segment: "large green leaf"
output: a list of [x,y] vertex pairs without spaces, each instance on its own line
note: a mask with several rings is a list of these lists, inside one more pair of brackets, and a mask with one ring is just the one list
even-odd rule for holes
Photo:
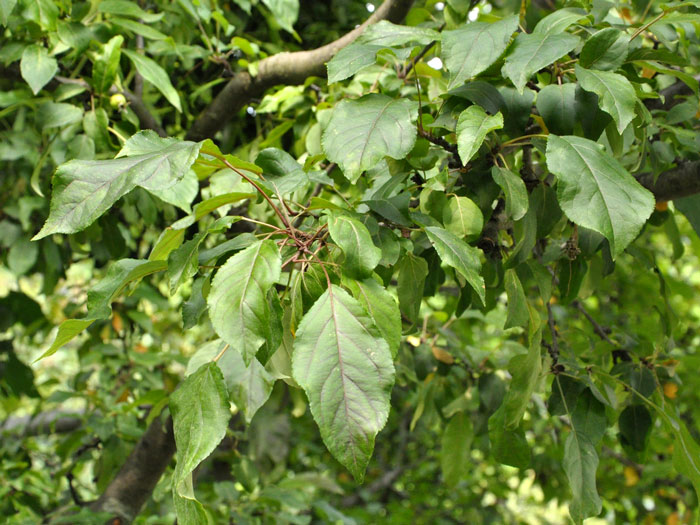
[[348,180],[354,183],[364,171],[374,166],[386,156],[401,160],[413,149],[417,132],[413,122],[416,116],[417,104],[407,99],[393,99],[385,95],[377,94],[368,94],[356,100],[345,99],[336,106],[322,136],[322,146],[329,160],[338,163]]
[[328,78],[329,84],[343,80],[352,76],[359,71],[375,63],[377,52],[383,48],[382,46],[355,42],[340,50],[327,64]]
[[246,364],[250,363],[260,348],[270,337],[270,306],[267,299],[267,293],[280,277],[281,269],[280,255],[276,244],[270,240],[257,242],[230,258],[217,272],[212,282],[211,290],[207,299],[210,318],[215,331],[221,338],[241,353]]
[[178,93],[173,86],[165,70],[156,62],[150,58],[131,50],[125,48],[122,51],[132,62],[141,76],[159,90],[171,104],[180,112],[182,111],[180,98]]
[[483,303],[485,302],[485,288],[484,279],[480,276],[481,266],[481,262],[479,256],[479,250],[469,245],[449,231],[439,227],[426,227],[425,231],[430,241],[435,248],[442,261],[446,264],[456,269],[459,274],[463,276]]
[[479,105],[472,105],[462,112],[459,116],[456,129],[458,152],[462,162],[465,166],[478,151],[489,132],[503,128],[504,123],[502,114],[499,112],[492,116],[488,115]]
[[370,233],[365,225],[357,219],[346,215],[336,214],[331,214],[328,219],[328,228],[331,238],[343,251],[345,257],[343,270],[350,275],[360,278],[368,277],[380,261],[382,255],[381,250],[373,244]]
[[576,84],[572,83],[565,84],[551,84],[541,89],[537,96],[536,106],[539,113],[551,133],[558,135],[564,135],[573,133],[577,118],[576,113],[577,109],[575,100]]
[[620,163],[606,153],[601,146],[587,139],[573,136],[561,137],[550,135],[546,152],[548,169],[558,177],[557,195],[560,206],[569,219],[579,225],[593,230],[605,236],[609,241],[613,257],[619,255],[635,238],[654,209],[654,197],[631,176]]
[[485,70],[494,63],[505,50],[518,26],[518,16],[514,15],[494,23],[474,22],[455,30],[445,31],[442,36],[442,58],[450,75],[449,89],[450,89],[477,75]]
[[629,45],[629,35],[621,30],[614,28],[604,28],[588,38],[581,51],[580,56],[579,63],[581,67],[589,69],[608,70],[614,70],[620,67],[625,61],[627,57]]
[[351,471],[357,481],[361,482],[374,447],[375,436],[385,425],[389,412],[391,391],[394,381],[394,369],[389,346],[360,303],[339,287],[332,285],[319,298],[303,318],[296,333],[293,360],[293,377],[304,389],[309,399],[311,411],[320,429],[324,442],[332,454]]
[[423,297],[423,290],[425,281],[429,271],[427,262],[422,258],[416,256],[409,252],[401,260],[397,266],[399,272],[397,280],[397,293],[399,300],[400,311],[406,318],[414,324],[417,322]]
[[284,29],[290,33],[295,33],[293,27],[294,23],[296,23],[299,13],[299,0],[262,0],[263,3],[269,8],[273,15],[276,22]]
[[388,344],[393,357],[395,358],[400,344],[402,327],[400,311],[397,303],[394,297],[372,277],[360,281],[350,280],[346,283],[355,298],[358,299],[372,319]]
[[506,426],[504,420],[504,409],[502,405],[488,420],[488,431],[491,453],[496,460],[500,463],[524,469],[529,466],[531,458],[531,451],[526,439],[524,430],[521,426],[511,429]]
[[578,525],[587,517],[595,516],[601,512],[602,504],[596,488],[596,472],[598,464],[598,456],[592,442],[585,434],[572,430],[566,440],[562,466],[567,475],[573,496],[569,509],[572,518]]
[[287,152],[278,148],[266,148],[259,153],[256,159],[256,165],[260,167],[263,171],[265,176],[265,181],[261,183],[267,186],[283,195],[299,190],[303,190],[309,183],[309,177],[300,164]]
[[25,48],[20,61],[20,72],[25,81],[27,82],[35,95],[51,80],[58,71],[58,64],[56,59],[49,56],[48,51],[42,46],[33,43]]
[[542,362],[540,350],[541,333],[538,329],[536,336],[532,338],[527,354],[517,355],[511,359],[508,365],[508,369],[512,376],[508,391],[503,402],[503,411],[504,423],[507,428],[512,430],[518,426],[529,404],[538,382],[542,369]]
[[529,205],[527,189],[521,177],[509,170],[495,166],[491,169],[491,174],[494,180],[503,191],[505,195],[506,205],[506,214],[515,221],[520,220],[527,212]]
[[464,412],[458,412],[448,422],[442,436],[440,457],[442,474],[446,485],[453,488],[468,471],[470,462],[471,444],[474,437],[473,425],[468,414]]
[[0,23],[6,27],[9,17],[17,3],[17,0],[2,0],[0,3]]
[[479,207],[470,199],[466,197],[455,196],[448,199],[447,204],[443,209],[443,223],[446,229],[461,238],[476,236],[481,233],[483,226],[483,215]]
[[565,8],[558,9],[541,19],[533,29],[533,33],[538,34],[555,34],[563,32],[571,25],[582,19],[586,18],[587,14],[583,9],[577,8]]
[[[252,359],[248,366],[244,363],[240,353],[231,349],[230,361],[232,365],[229,371],[228,385],[231,399],[244,416],[248,424],[261,406],[266,402],[270,395],[276,379],[269,373],[257,359]],[[228,370],[224,370],[225,375]]]
[[121,47],[124,41],[123,36],[118,35],[111,38],[108,42],[103,45],[101,53],[97,54],[92,70],[92,83],[97,93],[107,93],[114,82],[119,69],[119,63],[121,55]]
[[550,34],[538,33],[529,34],[521,33],[516,37],[513,49],[506,58],[502,71],[503,75],[511,80],[519,92],[523,92],[526,83],[537,71],[551,64],[574,49],[581,39],[573,35],[565,33]]
[[161,191],[176,184],[185,174],[198,156],[200,144],[172,139],[162,139],[151,131],[144,131],[129,139],[120,154],[132,155],[109,160],[73,160],[59,166],[53,178],[53,190],[49,216],[42,230],[35,236],[35,240],[57,233],[74,233],[87,227],[115,203],[118,199],[138,186],[148,190]]
[[358,37],[357,42],[364,44],[374,45],[383,47],[400,46],[411,43],[422,45],[426,45],[433,41],[440,39],[440,33],[432,29],[425,27],[407,26],[394,24],[386,20],[382,20],[377,23],[368,26],[360,37]]
[[191,476],[194,469],[211,454],[225,436],[231,414],[223,375],[216,363],[210,362],[203,365],[193,374],[186,378],[180,386],[170,397],[170,408],[173,420],[173,428],[177,451],[176,456],[177,462],[172,480],[173,491],[179,522],[196,524],[203,523],[199,520],[204,514],[194,496]]
[[529,320],[529,314],[527,300],[521,283],[514,269],[506,270],[504,278],[504,285],[507,296],[507,318],[504,327],[506,329],[518,326],[526,328]]
[[178,287],[196,274],[199,268],[198,257],[198,252],[199,246],[206,236],[206,233],[199,233],[192,239],[184,243],[178,248],[171,252],[168,257],[168,268],[167,272],[169,280],[171,294],[174,294]]
[[600,107],[612,117],[617,125],[618,133],[622,133],[635,116],[635,109],[638,99],[631,83],[622,75],[608,71],[601,71],[583,68],[577,64],[575,69],[577,78],[580,85],[584,90],[595,93],[599,98]]

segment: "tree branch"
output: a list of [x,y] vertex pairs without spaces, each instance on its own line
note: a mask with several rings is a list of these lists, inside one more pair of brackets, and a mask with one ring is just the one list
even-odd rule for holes
[[32,436],[41,434],[62,433],[71,432],[83,425],[83,418],[79,416],[79,412],[67,412],[56,410],[42,413],[35,416],[13,416],[8,418],[0,424],[0,434],[9,433],[21,433],[26,436]]
[[654,174],[650,173],[639,174],[636,177],[639,182],[653,193],[657,201],[668,201],[700,193],[700,161],[694,161],[681,164],[677,167],[662,173],[654,181]]
[[125,525],[129,523],[137,516],[145,502],[149,499],[154,488],[169,464],[175,452],[172,417],[163,422],[159,416],[151,424],[137,444],[121,468],[102,495],[90,505],[91,509],[98,512],[112,512],[120,525]]
[[383,20],[398,22],[402,20],[412,5],[413,0],[385,0],[381,6],[361,25],[333,42],[313,50],[280,53],[261,60],[258,65],[258,73],[254,78],[246,71],[240,71],[236,73],[212,102],[200,115],[189,130],[186,139],[196,141],[211,138],[246,104],[252,99],[262,94],[266,89],[279,84],[290,85],[301,84],[310,76],[326,76],[325,65],[338,51],[352,42],[362,33],[367,26]]

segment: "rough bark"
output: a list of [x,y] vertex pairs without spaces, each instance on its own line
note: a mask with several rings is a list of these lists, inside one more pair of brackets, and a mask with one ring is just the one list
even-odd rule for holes
[[108,522],[123,525],[130,523],[139,513],[144,504],[151,494],[171,460],[175,452],[175,445],[172,420],[169,416],[164,423],[159,417],[154,420],[136,445],[124,464],[101,496],[89,506],[92,510],[113,513],[114,517]]
[[341,49],[356,39],[367,26],[383,20],[394,22],[400,22],[411,7],[413,0],[386,0],[363,24],[331,43],[313,50],[280,53],[259,61],[257,76],[253,77],[246,71],[237,72],[198,118],[188,132],[186,138],[195,141],[211,138],[246,104],[272,86],[301,84],[310,76],[326,76],[325,64]]
[[637,176],[637,180],[654,194],[657,201],[668,201],[700,193],[700,161],[694,161],[681,164],[677,167],[659,175],[655,182],[653,173],[646,173]]

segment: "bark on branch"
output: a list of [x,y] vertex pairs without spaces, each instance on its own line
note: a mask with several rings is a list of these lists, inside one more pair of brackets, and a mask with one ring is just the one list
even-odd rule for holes
[[246,71],[237,72],[197,119],[187,133],[187,140],[198,141],[213,137],[242,107],[271,87],[279,84],[290,85],[301,84],[310,76],[326,76],[325,64],[341,49],[355,40],[367,26],[383,20],[394,22],[400,22],[411,7],[413,0],[385,0],[383,4],[361,25],[333,42],[313,50],[280,53],[266,58],[259,62],[257,75],[253,77]]
[[645,187],[653,193],[657,201],[668,201],[700,193],[700,161],[693,161],[680,164],[678,167],[661,173],[655,182],[653,173],[646,173],[637,176],[637,180]]
[[108,523],[128,524],[138,515],[143,505],[150,497],[152,492],[171,460],[175,452],[175,445],[172,422],[170,416],[164,423],[159,416],[151,424],[133,450],[124,464],[101,496],[89,506],[94,511],[113,513],[114,519]]

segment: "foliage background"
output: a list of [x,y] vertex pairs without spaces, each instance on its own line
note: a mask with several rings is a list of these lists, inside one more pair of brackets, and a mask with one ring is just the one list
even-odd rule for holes
[[[250,403],[262,405],[250,422],[239,405],[222,441],[194,473],[196,493],[213,523],[496,523],[567,523],[572,495],[563,459],[574,416],[562,412],[559,391],[588,401],[600,464],[595,478],[603,509],[590,523],[690,523],[698,504],[692,481],[673,466],[674,437],[663,414],[678,418],[697,439],[698,306],[698,223],[697,175],[657,206],[636,240],[612,262],[607,240],[563,217],[553,190],[556,179],[543,138],[516,140],[526,134],[576,135],[599,141],[627,170],[664,182],[677,166],[695,166],[700,144],[697,128],[698,3],[641,2],[503,3],[427,2],[191,1],[164,2],[0,0],[0,247],[0,373],[1,453],[0,515],[10,523],[94,523],[98,510],[113,515],[100,498],[148,427],[167,413],[170,397],[186,375],[218,352],[211,325],[196,303],[214,269],[264,228],[224,217],[242,216],[265,223],[276,220],[263,199],[241,200],[186,228],[186,240],[215,227],[201,244],[196,269],[173,288],[168,272],[148,277],[115,296],[110,312],[57,352],[35,363],[54,340],[58,323],[85,315],[88,290],[105,278],[113,260],[148,258],[164,230],[190,213],[190,205],[218,195],[252,190],[227,169],[201,176],[197,190],[172,204],[136,187],[83,231],[31,241],[48,219],[52,173],[68,160],[110,160],[141,129],[192,141],[213,138],[221,151],[252,163],[266,147],[283,150],[317,181],[294,192],[295,202],[307,202],[314,192],[323,213],[348,204],[362,215],[385,220],[385,210],[362,202],[410,194],[412,222],[391,228],[404,258],[413,249],[431,268],[423,288],[414,286],[413,304],[424,302],[413,320],[404,316],[389,418],[379,436],[362,486],[325,448],[304,394],[288,375]],[[386,7],[405,11],[395,22],[440,33],[522,14],[518,22],[529,34],[548,13],[573,20],[557,34],[579,37],[578,45],[532,71],[524,90],[538,96],[519,116],[513,109],[515,75],[502,74],[499,56],[477,73],[455,81],[445,37],[435,45],[422,34],[370,58],[357,46],[321,70],[298,57],[288,83],[276,76],[216,106],[215,95],[247,71],[266,79],[262,59],[286,51],[311,50],[332,42]],[[341,101],[372,92],[417,103],[416,77],[421,84],[421,138],[400,160],[381,160],[353,185],[348,170],[320,139]],[[533,310],[542,327],[541,373],[521,397],[528,407],[518,427],[532,456],[525,469],[508,466],[515,458],[494,457],[489,420],[501,404],[514,376],[511,358],[524,355],[534,334]],[[488,306],[472,303],[469,288],[420,234],[427,216],[447,227],[443,209],[457,195],[479,204],[462,238],[480,252]],[[504,286],[504,264],[533,225],[502,210],[515,199],[492,181],[493,152],[510,140],[518,147],[500,151],[514,172],[542,187],[534,243],[523,251],[519,275],[526,293],[525,320],[514,291]],[[584,82],[573,61],[586,62],[581,43],[611,28],[591,54],[612,64],[596,71],[613,71],[635,85],[631,109],[622,89],[611,96],[630,112],[631,126],[599,109],[588,123],[574,108],[573,84]],[[171,490],[174,463],[165,456],[167,468],[134,523],[172,523],[176,517]],[[455,136],[456,118],[469,108],[482,107],[484,121],[501,111],[506,123],[485,139],[467,144]],[[376,269],[401,304],[401,264],[398,258]],[[640,30],[626,60],[619,61],[618,36]],[[549,268],[565,287],[544,273],[554,291],[550,300],[532,276]],[[476,148],[468,170],[454,177],[457,160],[469,145]],[[306,303],[326,284],[318,271],[309,280]],[[401,188],[381,189],[378,182],[402,173]],[[663,410],[649,411],[634,390]],[[327,262],[342,261],[337,250]],[[499,214],[490,204],[501,198]]]

